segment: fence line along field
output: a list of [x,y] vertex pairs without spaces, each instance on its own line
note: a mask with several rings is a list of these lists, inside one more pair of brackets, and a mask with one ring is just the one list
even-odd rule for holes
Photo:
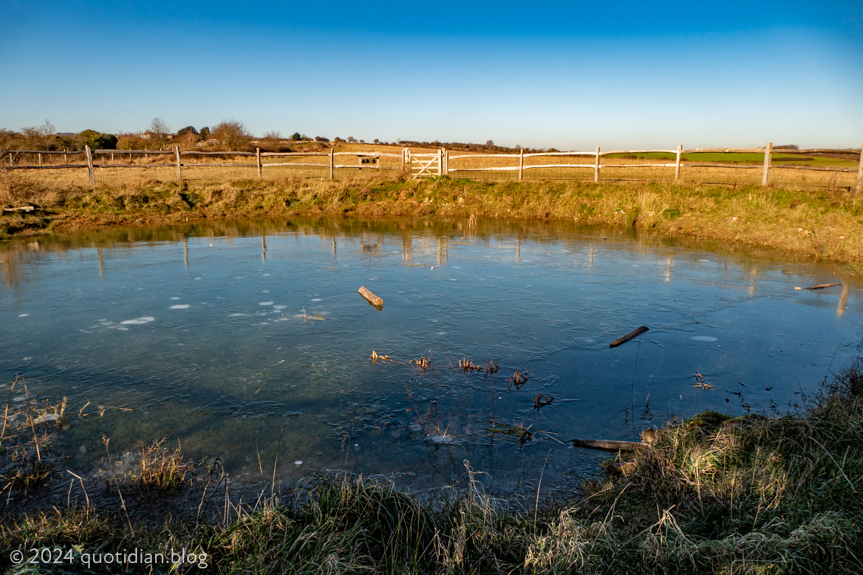
[[6,150],[0,154],[0,168],[24,179],[44,179],[48,171],[55,182],[82,185],[118,185],[155,180],[196,180],[279,179],[290,177],[334,179],[352,175],[380,175],[385,171],[404,173],[414,179],[444,176],[456,178],[513,181],[574,180],[599,182],[636,181],[678,182],[789,187],[818,187],[863,192],[863,150],[804,150],[776,148],[769,143],[764,148],[698,149],[632,150],[602,151],[600,147],[590,151],[511,153],[476,153],[438,149],[364,145],[326,151],[285,152],[245,151],[218,152],[184,151],[177,147],[169,151],[135,150],[92,150],[87,146],[81,151]]

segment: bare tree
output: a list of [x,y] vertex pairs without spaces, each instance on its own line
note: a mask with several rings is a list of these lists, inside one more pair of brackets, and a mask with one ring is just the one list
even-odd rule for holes
[[169,126],[161,118],[155,117],[151,121],[147,128],[150,133],[150,139],[153,147],[157,147],[161,148],[167,141],[167,136],[170,132]]
[[211,135],[220,141],[222,145],[227,147],[229,150],[234,151],[247,145],[251,138],[251,136],[242,123],[232,119],[223,121],[211,129]]
[[38,128],[42,136],[49,137],[56,135],[56,129],[54,125],[47,118],[44,124]]

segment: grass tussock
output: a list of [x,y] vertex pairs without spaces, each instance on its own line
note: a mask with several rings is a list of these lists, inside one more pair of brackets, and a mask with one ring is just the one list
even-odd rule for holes
[[[322,479],[294,493],[295,505],[284,505],[274,498],[253,508],[229,505],[230,515],[134,526],[119,513],[69,509],[4,517],[0,525],[0,548],[8,550],[47,546],[75,546],[79,553],[108,546],[149,546],[153,551],[184,548],[206,554],[208,568],[218,573],[596,573],[728,574],[863,573],[863,365],[850,367],[824,386],[821,395],[802,413],[773,418],[751,415],[733,419],[710,411],[659,431],[654,442],[626,455],[635,465],[630,474],[584,484],[583,497],[522,508],[489,498],[467,464],[469,482],[464,492],[430,506],[389,486],[359,479]],[[179,454],[161,451],[162,462]]]
[[189,485],[195,472],[195,465],[183,457],[180,444],[172,451],[163,445],[167,438],[164,437],[147,445],[142,446],[140,462],[135,472],[129,472],[129,479],[141,492],[149,494],[169,494]]
[[801,189],[744,185],[719,185],[660,182],[487,182],[441,178],[429,181],[410,181],[397,174],[348,176],[334,181],[292,177],[260,179],[202,180],[179,182],[144,180],[89,188],[85,182],[71,182],[64,175],[8,174],[2,178],[0,204],[5,207],[35,205],[37,212],[0,215],[0,236],[87,229],[100,226],[176,222],[203,219],[309,216],[390,216],[543,219],[569,220],[581,224],[612,224],[670,236],[684,236],[780,249],[820,259],[859,264],[863,263],[863,198],[841,188]]

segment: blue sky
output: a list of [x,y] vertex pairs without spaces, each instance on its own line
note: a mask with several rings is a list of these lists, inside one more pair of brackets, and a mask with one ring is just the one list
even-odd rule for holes
[[97,130],[111,133],[143,130],[153,117],[160,117],[173,128],[211,126],[225,119],[241,120],[256,136],[270,130],[314,136],[482,142],[565,149],[668,147],[747,146],[794,143],[806,147],[859,147],[863,141],[863,0],[844,2],[638,2],[588,3],[472,2],[456,3],[331,1],[327,2],[23,2],[4,0],[0,29],[0,127],[18,129],[51,120],[59,131]]

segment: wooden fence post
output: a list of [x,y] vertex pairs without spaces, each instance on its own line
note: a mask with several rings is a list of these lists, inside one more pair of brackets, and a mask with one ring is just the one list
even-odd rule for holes
[[443,175],[449,176],[448,162],[448,159],[449,153],[445,148],[443,158],[444,162],[443,167]]
[[262,171],[261,152],[259,147],[257,148],[256,149],[256,156],[257,172],[258,178],[262,178]]
[[407,148],[403,148],[401,156],[401,169],[403,173],[405,168],[406,162],[406,154]]
[[863,194],[863,145],[861,145],[861,151],[859,163],[857,179],[856,192],[858,195]]
[[182,177],[181,164],[179,146],[174,146],[177,175],[178,181],[182,181]]
[[518,181],[522,181],[523,179],[523,167],[524,165],[523,160],[524,156],[524,152],[523,148],[519,148],[519,156],[518,177]]
[[64,165],[67,165],[68,163],[68,154],[65,152],[67,151],[64,147]]
[[674,182],[676,182],[679,180],[681,161],[682,145],[678,145],[676,157],[675,174]]
[[334,148],[331,148],[330,152],[329,163],[329,176],[330,180],[334,180]]
[[770,172],[772,153],[772,143],[767,143],[764,154],[764,162],[762,180],[762,186],[765,187],[769,185],[770,181]]
[[600,170],[600,148],[598,145],[596,148],[595,159],[594,180],[595,184],[599,182]]
[[92,152],[89,146],[85,144],[85,152],[87,164],[88,172],[88,179],[91,186],[95,187],[95,176],[93,163]]

